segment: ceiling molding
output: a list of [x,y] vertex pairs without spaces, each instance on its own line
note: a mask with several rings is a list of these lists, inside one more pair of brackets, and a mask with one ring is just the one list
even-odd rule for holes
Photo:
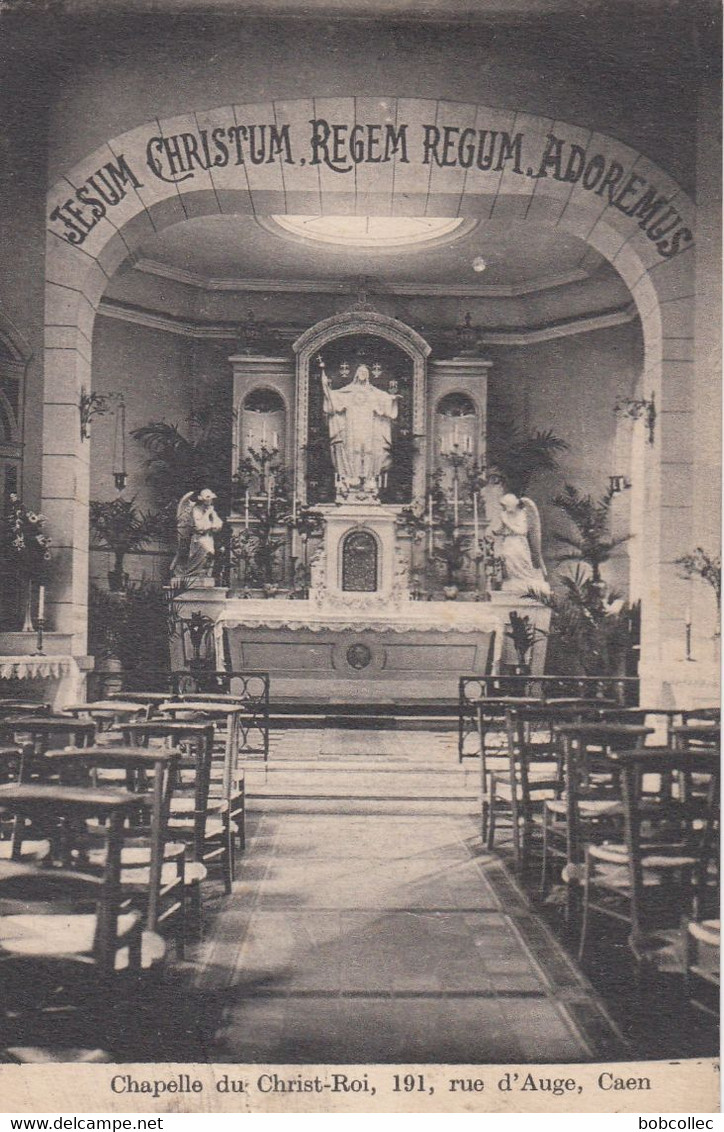
[[[479,345],[523,346],[607,328],[632,322],[638,315],[634,302],[620,308],[528,328],[480,331]],[[113,299],[105,298],[99,303],[98,314],[144,327],[195,339],[236,341],[240,336],[243,328],[241,323],[200,322],[149,310]],[[264,325],[269,336],[290,344],[302,331],[300,327]]]
[[[213,292],[255,293],[260,292],[279,293],[354,294],[356,287],[346,279],[315,280],[241,279],[208,277],[158,261],[141,258],[134,263],[135,270],[197,289]],[[561,287],[587,280],[591,276],[584,269],[578,268],[568,272],[543,276],[517,285],[501,285],[430,283],[384,283],[378,286],[378,294],[409,297],[413,296],[451,298],[515,298]]]

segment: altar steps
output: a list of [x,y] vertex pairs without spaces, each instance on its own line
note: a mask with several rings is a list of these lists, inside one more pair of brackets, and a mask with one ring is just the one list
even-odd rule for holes
[[289,700],[274,703],[270,710],[270,727],[278,729],[312,728],[357,730],[361,727],[367,730],[416,730],[449,731],[458,729],[458,702],[442,701],[375,702],[344,705],[325,702],[313,703]]
[[386,731],[359,728],[353,733],[345,729],[288,732],[273,734],[269,762],[265,765],[255,762],[246,765],[247,806],[250,812],[287,812],[416,815],[477,815],[479,788],[477,763],[458,764],[456,736],[429,732],[426,737],[410,730]]

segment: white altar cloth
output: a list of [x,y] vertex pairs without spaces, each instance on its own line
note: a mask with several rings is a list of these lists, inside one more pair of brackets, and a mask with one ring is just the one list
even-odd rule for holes
[[86,658],[63,653],[50,653],[42,655],[17,652],[19,653],[0,653],[0,680],[42,680],[47,682],[42,689],[42,698],[52,702],[54,710],[61,710],[65,705],[84,698],[86,672],[89,666]]
[[508,618],[508,608],[481,602],[457,602],[451,601],[383,603],[362,602],[355,608],[352,602],[343,606],[325,605],[286,599],[229,599],[216,620],[215,629],[217,648],[220,644],[224,628],[285,628],[291,630],[354,632],[374,631],[399,633],[433,631],[470,633],[496,631],[500,634]]
[[59,679],[70,672],[75,663],[74,657],[68,656],[30,655],[19,655],[17,656],[0,656],[0,679],[27,679],[42,678]]

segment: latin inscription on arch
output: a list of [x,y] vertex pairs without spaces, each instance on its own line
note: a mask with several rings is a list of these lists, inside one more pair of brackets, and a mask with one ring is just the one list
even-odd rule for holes
[[[155,122],[129,136],[113,139],[109,148],[116,157],[89,172],[86,166],[72,193],[66,180],[52,189],[49,210],[49,231],[72,245],[82,246],[91,231],[133,191],[162,182],[185,189],[207,188],[216,170],[238,170],[238,190],[253,193],[253,166],[322,166],[338,177],[341,189],[353,194],[357,165],[405,166],[408,191],[411,171],[419,170],[420,192],[427,192],[431,168],[465,170],[464,197],[497,191],[498,177],[492,184],[488,174],[509,174],[529,181],[531,193],[538,180],[558,181],[598,199],[605,207],[627,218],[632,232],[637,228],[652,243],[661,259],[670,259],[694,244],[691,222],[674,202],[654,181],[634,171],[635,156],[628,167],[605,151],[605,138],[587,148],[566,138],[564,125],[558,134],[502,130],[492,109],[488,121],[479,113],[467,124],[448,124],[443,121],[396,122],[392,125],[394,102],[388,102],[386,120],[374,122],[312,117],[305,123],[273,122],[273,107],[259,107],[259,119],[236,123],[231,108],[217,111],[218,126],[172,133]],[[225,187],[229,189],[229,172],[225,173]]]

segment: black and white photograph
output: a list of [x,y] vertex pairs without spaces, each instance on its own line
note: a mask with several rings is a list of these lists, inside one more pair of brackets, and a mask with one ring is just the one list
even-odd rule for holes
[[0,1088],[13,1112],[714,1112],[718,1109],[721,490],[721,8],[710,0],[201,0],[0,0]]

